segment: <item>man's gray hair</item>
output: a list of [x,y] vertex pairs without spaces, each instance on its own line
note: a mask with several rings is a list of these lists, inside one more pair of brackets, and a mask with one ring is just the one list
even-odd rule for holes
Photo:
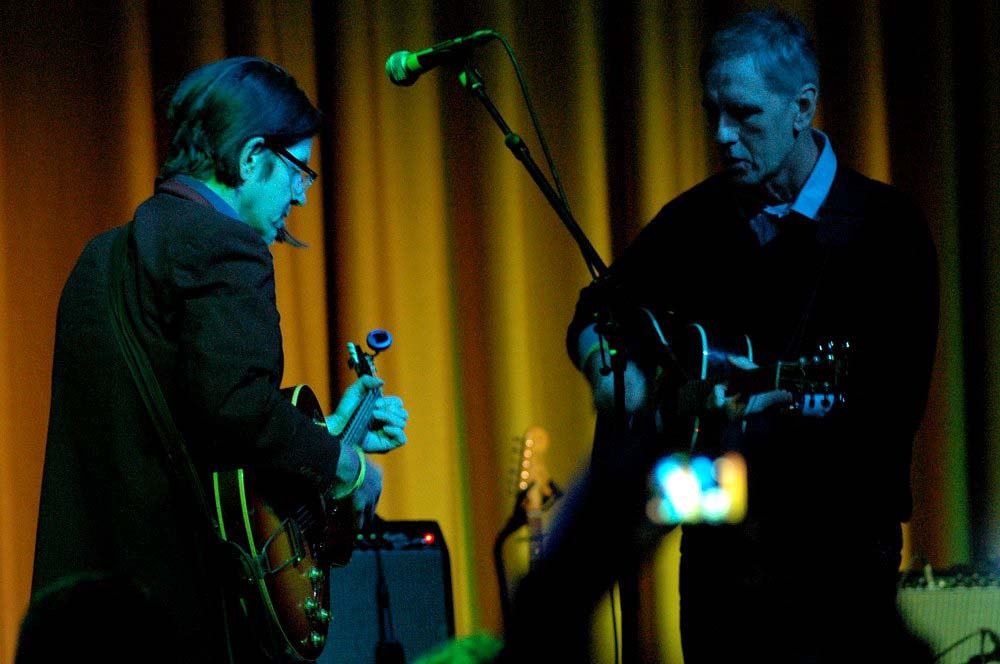
[[749,55],[773,91],[793,94],[803,84],[812,83],[819,87],[819,67],[813,41],[802,22],[786,12],[775,9],[766,9],[740,15],[725,25],[714,34],[702,53],[700,65],[700,74],[703,84],[710,70],[720,62]]

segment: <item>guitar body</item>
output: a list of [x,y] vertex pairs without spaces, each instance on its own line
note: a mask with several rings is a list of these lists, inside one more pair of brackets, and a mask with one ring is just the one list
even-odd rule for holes
[[[733,339],[726,339],[713,337],[706,328],[696,322],[687,326],[683,347],[678,355],[684,364],[687,376],[699,382],[690,385],[688,389],[695,388],[697,403],[686,408],[687,427],[690,432],[690,447],[693,451],[698,443],[704,448],[707,440],[717,445],[721,443],[728,425],[723,422],[710,420],[701,416],[700,412],[712,386],[716,384],[728,382],[732,375],[733,369],[729,357],[742,356],[754,361],[753,345],[748,336],[742,335]],[[721,452],[718,449],[702,451]]]
[[[288,487],[272,491],[244,469],[213,473],[213,485],[221,538],[239,547],[247,556],[246,585],[242,599],[243,609],[252,620],[262,646],[272,656],[286,656],[298,661],[314,661],[324,648],[330,617],[328,567],[345,565],[350,560],[355,536],[350,501],[325,502],[322,496],[307,492],[289,494]],[[307,414],[320,426],[325,426],[322,409],[309,386],[301,385],[284,391],[294,405]]]

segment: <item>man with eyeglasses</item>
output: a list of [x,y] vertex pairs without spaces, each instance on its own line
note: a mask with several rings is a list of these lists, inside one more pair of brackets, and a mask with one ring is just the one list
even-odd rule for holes
[[[174,132],[152,197],[139,206],[132,223],[97,236],[84,250],[64,288],[58,314],[49,427],[34,567],[33,592],[49,591],[70,579],[99,574],[134,582],[167,617],[167,624],[154,626],[166,642],[148,644],[153,649],[175,650],[181,662],[272,661],[260,653],[217,550],[220,546],[197,507],[197,482],[185,482],[184,469],[190,467],[212,505],[212,471],[244,468],[272,486],[311,490],[318,496],[350,500],[358,523],[372,517],[381,489],[381,470],[366,461],[365,453],[385,453],[405,443],[406,412],[399,397],[381,397],[375,404],[373,428],[359,445],[341,443],[341,431],[367,391],[380,387],[381,381],[368,375],[350,386],[323,428],[280,393],[283,359],[270,244],[277,240],[303,246],[284,227],[292,205],[303,205],[316,173],[307,166],[321,117],[287,71],[259,58],[240,57],[214,62],[196,70],[178,84],[166,113]],[[145,357],[191,463],[187,467],[164,437],[121,348],[129,337],[126,326]],[[89,646],[122,647],[114,623]],[[115,297],[121,304],[123,325],[114,323]]]

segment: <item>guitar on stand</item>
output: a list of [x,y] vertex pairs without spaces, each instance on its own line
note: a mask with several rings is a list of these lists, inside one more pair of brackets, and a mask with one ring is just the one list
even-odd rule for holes
[[531,426],[522,436],[520,441],[516,477],[517,494],[512,515],[495,540],[493,552],[496,571],[499,584],[502,611],[505,622],[509,621],[510,607],[506,569],[503,559],[503,545],[512,534],[527,524],[528,530],[528,550],[529,570],[533,569],[544,555],[545,541],[542,515],[562,493],[551,479],[544,460],[550,444],[549,433],[539,426]]
[[[286,486],[272,486],[243,468],[213,473],[213,485],[220,538],[240,550],[242,569],[241,605],[257,628],[262,647],[272,657],[284,656],[294,661],[315,661],[323,651],[331,619],[328,572],[331,566],[344,566],[351,560],[355,538],[354,513],[350,498],[332,501],[319,494]],[[375,402],[382,396],[380,390],[368,390],[341,434],[341,445],[360,445],[370,429]],[[373,330],[366,339],[372,354],[365,353],[358,344],[348,343],[349,365],[358,375],[375,375],[374,357],[392,344],[392,336],[384,330]],[[295,407],[310,417],[316,426],[326,427],[325,417],[316,396],[306,384],[282,390]]]
[[544,532],[542,522],[543,509],[555,497],[555,488],[551,481],[545,462],[544,457],[548,450],[550,441],[548,432],[540,427],[534,426],[526,431],[522,438],[518,479],[519,499],[519,507],[524,513],[529,533],[528,541],[529,547],[529,570],[533,568],[544,554]]

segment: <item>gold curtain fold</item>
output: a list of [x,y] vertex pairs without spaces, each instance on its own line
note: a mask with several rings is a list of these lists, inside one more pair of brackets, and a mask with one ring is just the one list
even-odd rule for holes
[[[410,89],[393,88],[384,75],[384,59],[396,49],[418,50],[442,39],[493,26],[508,38],[523,67],[576,217],[606,261],[667,200],[700,180],[712,168],[696,72],[702,40],[723,19],[759,3],[637,0],[617,6],[602,2],[339,1],[278,0],[78,3],[39,0],[0,7],[0,353],[0,662],[12,661],[19,620],[27,603],[48,405],[55,313],[60,289],[83,245],[95,234],[126,221],[150,191],[162,151],[161,90],[199,64],[227,55],[258,54],[287,67],[327,115],[328,125],[314,146],[313,162],[321,177],[289,224],[312,247],[305,252],[277,246],[275,260],[286,355],[286,383],[308,382],[329,408],[350,379],[341,346],[380,326],[392,331],[396,343],[377,361],[387,392],[402,395],[411,414],[408,446],[384,458],[386,484],[379,513],[387,519],[431,519],[440,522],[450,550],[458,633],[500,629],[498,592],[490,555],[494,537],[513,508],[514,443],[530,425],[550,431],[549,471],[564,486],[586,465],[594,421],[586,384],[565,358],[563,335],[579,289],[589,281],[578,251],[483,109],[445,68],[429,73]],[[845,3],[785,2],[815,30],[823,69],[822,122],[842,162],[912,192],[928,214],[940,252],[943,309],[938,363],[914,464],[916,510],[906,557],[948,566],[996,550],[1000,346],[995,329],[1000,217],[997,182],[998,100],[997,16],[985,0],[953,14],[946,3],[915,3],[911,8],[853,0]],[[506,54],[492,43],[473,56],[505,118],[543,161]],[[664,661],[677,662],[676,535],[665,543],[655,564],[661,653]],[[830,524],[831,542],[850,534]],[[611,661],[604,642],[596,646],[601,661]],[[962,125],[977,122],[972,138]]]
[[[332,70],[340,81],[331,134],[337,192],[330,220],[335,228],[333,274],[339,295],[336,305],[337,337],[360,340],[369,329],[382,326],[394,334],[394,346],[379,359],[379,371],[387,382],[386,392],[401,395],[411,415],[408,446],[383,458],[386,482],[380,509],[383,518],[437,519],[451,548],[457,620],[466,625],[474,609],[474,570],[470,558],[468,455],[465,436],[459,421],[462,402],[456,354],[459,342],[454,326],[454,303],[450,294],[454,278],[448,247],[449,211],[443,184],[445,167],[439,123],[433,107],[391,92],[381,64],[394,45],[411,38],[421,42],[431,39],[431,16],[417,4],[398,14],[391,3],[351,3],[337,16],[330,59],[319,64]],[[435,82],[427,79],[423,91]]]
[[55,314],[60,289],[78,253],[92,235],[128,220],[135,205],[147,195],[155,169],[148,74],[142,62],[145,20],[126,5],[100,12],[77,5],[41,8],[7,3],[0,12],[5,35],[0,51],[0,161],[3,165],[0,261],[0,298],[4,303],[0,341],[4,359],[0,375],[4,400],[0,442],[0,521],[0,614],[3,662],[12,660],[19,621],[26,605],[30,583],[37,503],[47,421]]

